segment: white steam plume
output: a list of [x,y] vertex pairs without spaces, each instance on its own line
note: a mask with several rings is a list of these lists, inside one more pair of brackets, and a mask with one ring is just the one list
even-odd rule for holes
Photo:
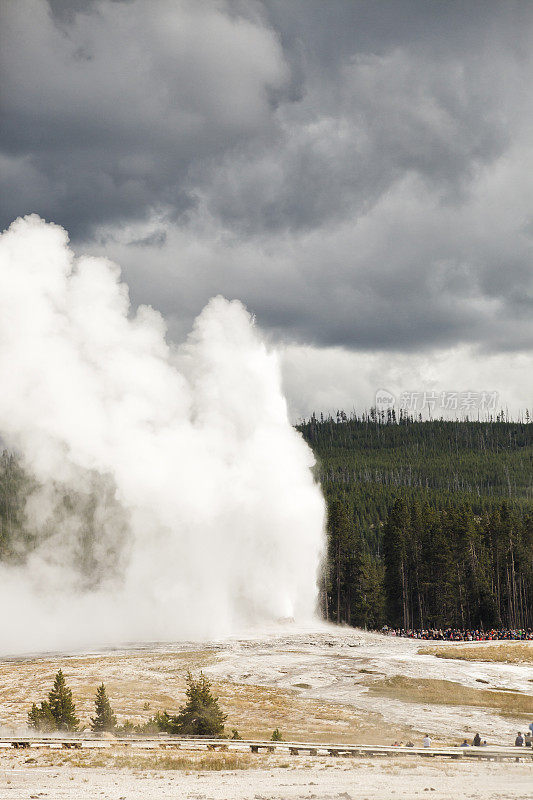
[[214,297],[200,314],[186,343],[175,351],[165,341],[165,325],[160,315],[146,306],[131,314],[128,293],[116,266],[103,258],[73,257],[65,230],[33,215],[15,221],[0,239],[0,436],[36,481],[25,507],[25,531],[18,558],[0,564],[0,605],[14,610],[0,621],[0,649],[5,653],[136,641],[221,636],[244,625],[290,616],[300,619],[312,617],[316,602],[316,582],[323,541],[324,501],[311,473],[313,454],[289,423],[276,357],[261,341],[241,303]]

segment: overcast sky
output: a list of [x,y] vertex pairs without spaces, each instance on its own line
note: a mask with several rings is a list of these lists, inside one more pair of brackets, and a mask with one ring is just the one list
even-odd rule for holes
[[533,408],[532,350],[533,346],[533,3],[513,0],[189,0],[1,0],[1,50],[0,216],[3,229],[18,215],[34,212],[67,228],[76,252],[104,253],[121,265],[135,303],[149,303],[166,315],[171,339],[180,341],[207,300],[216,293],[243,300],[269,338],[281,347],[285,386],[294,418],[316,411],[370,407],[377,389],[392,391],[398,403],[415,402],[409,393],[440,392],[457,392],[498,393],[498,403],[516,412]]

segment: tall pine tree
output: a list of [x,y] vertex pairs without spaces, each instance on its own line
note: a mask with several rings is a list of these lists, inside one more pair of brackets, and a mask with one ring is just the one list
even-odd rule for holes
[[72,699],[72,693],[66,683],[62,670],[59,670],[55,677],[53,688],[49,694],[48,701],[51,713],[59,730],[75,731],[79,724],[79,720],[76,716],[75,710],[75,706]]
[[106,692],[105,685],[102,683],[97,689],[95,701],[95,706],[96,716],[91,718],[91,727],[94,732],[113,732],[117,724],[117,720],[113,712]]
[[345,505],[340,500],[336,499],[331,502],[328,511],[328,520],[327,524],[328,536],[328,558],[330,566],[330,579],[331,593],[334,599],[335,621],[339,623],[342,621],[341,599],[347,564],[347,556],[349,549],[351,528]]
[[388,617],[392,624],[407,629],[411,624],[409,601],[408,544],[411,527],[411,521],[406,502],[402,497],[394,503],[384,528],[384,536],[383,545],[385,572],[385,588]]
[[48,696],[48,701],[43,701],[38,707],[34,702],[28,714],[28,725],[39,731],[63,730],[70,731],[76,731],[79,721],[75,713],[75,706],[72,699],[72,693],[66,684],[62,671],[60,669],[55,677],[53,687]]

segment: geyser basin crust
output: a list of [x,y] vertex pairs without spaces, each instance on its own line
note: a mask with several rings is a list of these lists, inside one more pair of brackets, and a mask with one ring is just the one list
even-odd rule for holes
[[18,453],[33,485],[25,507],[24,530],[16,543],[20,563],[0,565],[0,599],[17,607],[16,619],[2,619],[0,636],[4,652],[35,651],[119,641],[196,638],[225,634],[242,625],[289,616],[301,621],[313,617],[316,604],[316,579],[323,545],[324,501],[311,473],[314,456],[289,423],[276,354],[267,350],[242,303],[216,297],[202,310],[186,343],[176,349],[166,343],[164,319],[150,307],[132,310],[118,267],[102,258],[73,257],[65,230],[33,215],[15,221],[0,241],[0,433],[6,445]]

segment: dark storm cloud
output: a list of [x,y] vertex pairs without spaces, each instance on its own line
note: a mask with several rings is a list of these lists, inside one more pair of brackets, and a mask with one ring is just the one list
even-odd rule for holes
[[44,0],[23,0],[3,5],[2,46],[2,102],[5,121],[1,141],[6,160],[9,191],[5,193],[1,219],[4,224],[16,214],[33,210],[66,226],[74,233],[87,233],[95,224],[143,218],[150,210],[160,208],[173,218],[192,203],[192,194],[185,182],[190,166],[200,160],[209,160],[267,128],[275,91],[285,80],[285,64],[275,33],[249,17],[224,14],[217,3],[171,2],[101,2],[48,5]]
[[532,76],[533,5],[521,2],[393,0],[374,3],[351,0],[179,1],[113,0],[9,0],[2,6],[2,223],[32,210],[67,227],[76,240],[115,256],[124,266],[136,301],[149,301],[188,327],[190,317],[216,291],[242,298],[256,313],[261,323],[283,339],[357,348],[416,349],[470,342],[491,349],[525,349],[533,345],[530,214],[531,124],[528,91]]

